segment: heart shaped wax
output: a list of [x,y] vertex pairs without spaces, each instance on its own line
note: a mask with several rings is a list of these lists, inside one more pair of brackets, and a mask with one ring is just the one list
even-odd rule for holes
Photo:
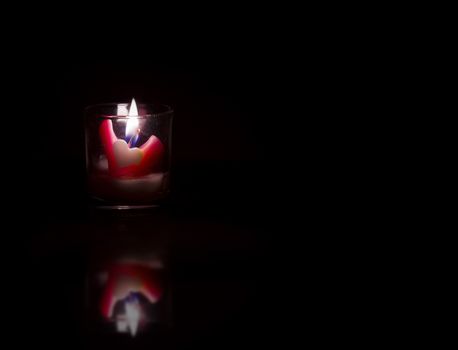
[[115,177],[134,176],[142,176],[160,169],[162,162],[165,150],[163,145],[159,138],[153,135],[139,148],[129,148],[125,141],[117,138],[113,130],[113,126],[112,121],[108,119],[102,122],[99,130],[101,141],[103,145],[108,162],[110,174]]
[[113,143],[113,151],[115,160],[119,167],[126,167],[132,165],[137,165],[141,162],[143,155],[143,151],[138,148],[129,148],[129,147],[125,140],[119,139]]

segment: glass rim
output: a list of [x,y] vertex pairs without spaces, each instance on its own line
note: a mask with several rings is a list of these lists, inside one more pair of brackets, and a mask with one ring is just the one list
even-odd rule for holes
[[[163,111],[154,113],[150,113],[137,116],[135,116],[141,118],[154,117],[158,117],[166,115],[171,115],[175,112],[172,107],[166,104],[162,104],[142,103],[137,103],[137,107],[149,107],[151,110],[154,106],[166,109]],[[85,113],[93,109],[107,107],[116,107],[120,104],[130,105],[128,103],[114,102],[108,103],[101,103],[89,105],[84,108]],[[116,118],[127,118],[130,116],[106,115],[98,115],[95,117],[115,119]]]

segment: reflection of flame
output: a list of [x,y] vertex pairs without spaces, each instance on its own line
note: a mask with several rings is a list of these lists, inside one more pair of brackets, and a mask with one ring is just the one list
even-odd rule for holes
[[116,324],[117,331],[120,333],[125,333],[129,332],[133,338],[137,333],[139,325],[142,318],[142,312],[141,307],[138,300],[126,300],[123,304],[125,313],[117,315],[115,320]]
[[125,306],[126,310],[126,315],[127,321],[131,335],[135,336],[140,318],[140,312],[138,303],[131,303],[127,302]]
[[130,138],[136,134],[139,125],[138,116],[138,111],[135,99],[132,99],[128,114],[128,119],[126,125],[126,138]]
[[129,333],[134,337],[140,329],[144,329],[148,323],[155,319],[155,312],[153,308],[153,305],[143,293],[135,291],[131,291],[125,298],[117,301],[111,318],[116,324],[117,333]]
[[119,116],[127,116],[128,114],[127,104],[118,104],[117,107],[117,111],[116,115]]

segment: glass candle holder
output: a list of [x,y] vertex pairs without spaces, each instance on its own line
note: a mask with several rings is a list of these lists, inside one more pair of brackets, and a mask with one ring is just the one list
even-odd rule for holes
[[134,100],[130,103],[118,103],[94,105],[85,108],[86,161],[89,193],[100,207],[116,209],[123,209],[149,207],[158,205],[169,193],[169,180],[171,144],[171,130],[173,111],[169,106],[162,105],[136,104]]

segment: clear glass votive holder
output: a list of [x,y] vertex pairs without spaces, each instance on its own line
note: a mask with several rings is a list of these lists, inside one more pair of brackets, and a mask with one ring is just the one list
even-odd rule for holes
[[130,103],[116,103],[93,105],[85,109],[86,162],[88,190],[90,196],[98,207],[112,209],[130,209],[154,207],[161,203],[167,196],[169,192],[171,146],[171,137],[173,110],[167,105],[136,104],[134,100]]

